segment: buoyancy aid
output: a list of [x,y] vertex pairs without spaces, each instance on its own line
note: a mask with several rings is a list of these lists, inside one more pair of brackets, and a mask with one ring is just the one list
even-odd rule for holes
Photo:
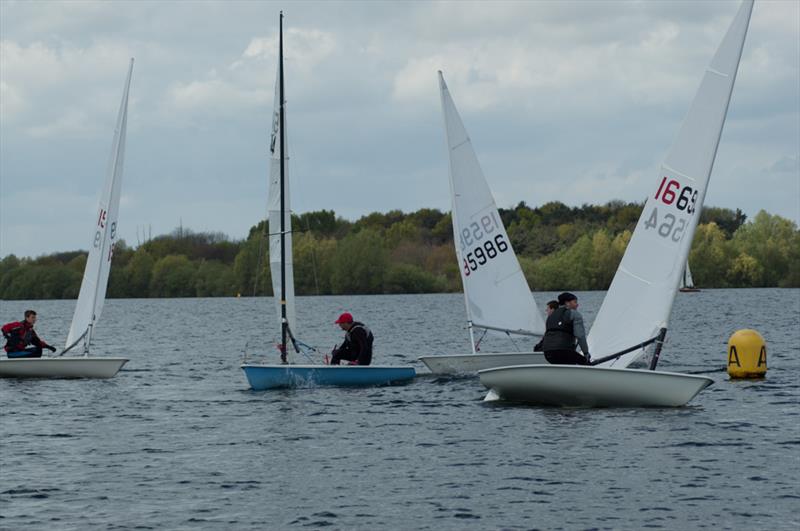
[[543,337],[542,344],[542,350],[546,352],[558,350],[574,350],[576,343],[572,318],[570,310],[564,306],[560,306],[546,319],[546,331]]
[[31,342],[32,328],[27,328],[24,322],[11,322],[2,326],[2,332],[3,336],[6,340],[6,344],[4,348],[7,352],[13,352],[23,350]]
[[368,365],[371,363],[373,347],[374,337],[370,329],[362,323],[355,321],[353,325],[347,332],[345,336],[345,342],[348,346],[348,348],[354,350],[354,346],[360,343],[355,339],[354,335],[361,332],[365,335],[366,341],[366,352],[359,352],[358,359],[360,364]]

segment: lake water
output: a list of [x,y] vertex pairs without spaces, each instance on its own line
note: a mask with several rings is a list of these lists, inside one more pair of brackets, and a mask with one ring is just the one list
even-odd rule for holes
[[[239,365],[244,347],[275,359],[276,323],[272,299],[109,300],[96,333],[95,354],[129,357],[131,361],[114,379],[102,381],[0,380],[0,529],[257,529],[330,528],[391,529],[642,529],[797,529],[800,524],[800,371],[800,290],[714,290],[678,295],[660,369],[688,372],[706,371],[717,382],[682,409],[568,409],[484,404],[485,391],[476,378],[447,379],[422,376],[408,385],[365,389],[323,388],[260,392],[249,391]],[[465,352],[469,349],[461,294],[396,296],[308,297],[298,299],[299,319],[308,326],[298,336],[328,350],[342,335],[332,323],[340,311],[350,310],[372,328],[376,337],[376,363],[412,363],[422,354]],[[768,340],[769,369],[766,380],[730,381],[725,371],[727,338],[740,328],[755,328]],[[74,301],[1,301],[0,319],[10,322],[30,306],[39,312],[38,331],[43,338],[61,346],[66,336]],[[586,322],[591,322],[604,293],[578,293]],[[510,347],[488,339],[484,351]],[[540,304],[554,295],[536,294]]]

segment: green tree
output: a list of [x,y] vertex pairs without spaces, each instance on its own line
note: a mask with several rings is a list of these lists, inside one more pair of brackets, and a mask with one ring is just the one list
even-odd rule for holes
[[693,278],[696,285],[706,287],[728,287],[726,274],[731,260],[731,254],[726,242],[724,233],[714,222],[697,226],[689,257]]
[[792,248],[800,245],[800,238],[796,224],[791,221],[776,215],[771,215],[762,210],[757,214],[752,222],[742,225],[736,232],[731,241],[731,246],[737,255],[743,253],[753,258],[760,264],[761,278],[753,282],[752,286],[779,286],[790,276],[792,267],[797,267],[797,263],[791,264]]
[[167,255],[154,263],[149,291],[151,297],[190,297],[196,295],[195,278],[196,268],[185,255]]
[[429,293],[441,291],[444,284],[441,280],[434,275],[423,270],[419,267],[408,264],[397,263],[389,265],[384,282],[384,291],[387,293]]
[[333,294],[358,294],[381,293],[383,288],[383,282],[387,264],[386,252],[383,245],[383,241],[379,233],[372,229],[365,229],[354,234],[350,234],[341,241],[337,247],[333,262],[334,269],[331,281],[331,286]]
[[149,289],[152,277],[155,261],[145,247],[140,247],[135,252],[126,266],[122,269],[125,286],[120,288],[121,292],[120,296],[136,298],[146,298],[149,294]]
[[232,266],[228,266],[216,260],[209,260],[200,262],[195,275],[195,292],[198,297],[213,297],[236,296],[236,281]]

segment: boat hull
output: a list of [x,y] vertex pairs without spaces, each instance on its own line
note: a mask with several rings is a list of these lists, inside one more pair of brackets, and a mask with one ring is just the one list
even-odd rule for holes
[[416,375],[414,368],[409,366],[360,366],[338,365],[270,365],[245,364],[241,365],[250,386],[254,390],[324,386],[336,386],[349,387],[385,385],[407,381],[413,379]]
[[542,353],[500,353],[482,354],[424,356],[417,359],[424,363],[433,374],[475,374],[480,370],[517,365],[543,364],[547,362]]
[[7,378],[52,378],[63,379],[86,378],[97,378],[101,379],[114,377],[117,373],[129,360],[124,358],[71,357],[63,358],[34,358],[12,359],[0,359],[0,377]]
[[484,370],[479,373],[481,383],[490,390],[486,401],[504,400],[556,406],[579,407],[676,407],[685,405],[702,390],[713,383],[712,379],[702,376],[648,370],[556,365],[525,365]]

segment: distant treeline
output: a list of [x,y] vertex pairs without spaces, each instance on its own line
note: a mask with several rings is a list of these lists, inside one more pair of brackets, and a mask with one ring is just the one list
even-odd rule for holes
[[[337,217],[333,211],[323,210],[293,216],[295,285],[297,294],[358,294],[452,292],[462,290],[454,250],[450,215],[433,209],[423,209],[408,214],[398,211],[369,214],[353,222]],[[272,295],[266,230],[264,222],[252,227],[246,240],[234,242],[222,233],[200,233],[180,228],[132,248],[120,241],[116,245],[107,296],[119,298]],[[601,206],[569,207],[556,201],[533,209],[522,203],[511,209],[501,209],[501,215],[532,290],[587,290],[608,288],[642,209],[642,204],[614,201]],[[800,232],[794,222],[762,211],[750,222],[740,210],[710,207],[704,208],[689,257],[696,286],[705,287],[800,287]],[[10,255],[0,260],[0,299],[56,299],[77,297],[86,260],[84,250],[50,254],[33,259]]]

